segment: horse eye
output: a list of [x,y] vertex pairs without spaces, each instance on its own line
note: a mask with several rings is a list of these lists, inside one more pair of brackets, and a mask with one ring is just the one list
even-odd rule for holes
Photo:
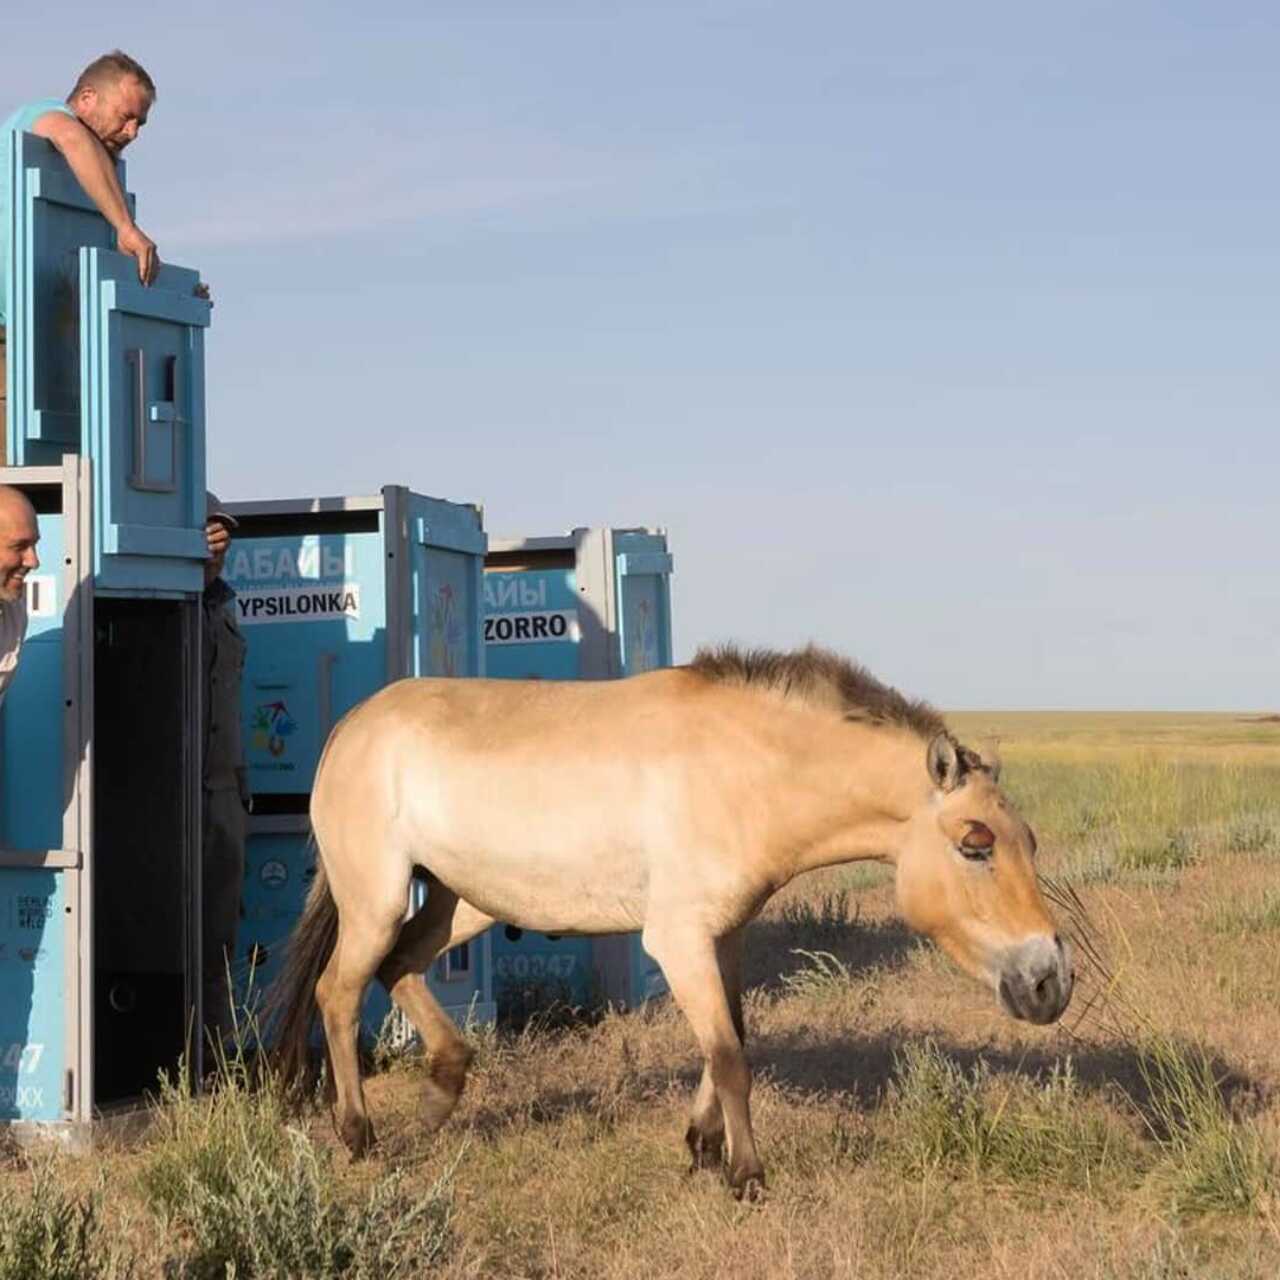
[[959,849],[965,857],[975,860],[984,860],[990,858],[993,852],[995,840],[994,833],[984,824],[975,821],[969,823],[968,829],[959,844]]

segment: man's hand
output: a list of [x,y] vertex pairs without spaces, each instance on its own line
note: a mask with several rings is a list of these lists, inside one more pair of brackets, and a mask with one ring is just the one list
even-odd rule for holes
[[231,533],[221,521],[208,521],[206,525],[206,538],[210,559],[215,561],[226,554],[231,542]]
[[151,285],[155,280],[160,264],[155,244],[133,223],[118,232],[117,237],[119,250],[137,259],[139,280],[145,285]]

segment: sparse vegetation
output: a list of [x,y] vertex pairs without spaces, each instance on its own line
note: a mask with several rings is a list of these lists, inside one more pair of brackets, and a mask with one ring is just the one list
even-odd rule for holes
[[1238,937],[1250,933],[1275,931],[1280,930],[1280,888],[1268,887],[1261,892],[1247,896],[1241,900],[1220,901],[1214,904],[1208,919],[1209,927],[1217,932]]
[[1280,724],[1219,718],[954,717],[963,735],[996,731],[1010,791],[1037,831],[1042,871],[1075,887],[1085,902],[1107,972],[1083,957],[1077,996],[1061,1028],[1011,1023],[990,996],[894,919],[892,872],[879,866],[840,868],[799,881],[770,904],[748,943],[747,1016],[757,1132],[770,1181],[763,1207],[737,1205],[714,1174],[689,1175],[680,1136],[700,1065],[685,1022],[668,1000],[631,1013],[570,1006],[551,989],[522,996],[501,1027],[468,1026],[474,1073],[455,1116],[437,1136],[422,1133],[419,1101],[425,1062],[390,1033],[379,1038],[367,1093],[381,1142],[369,1160],[352,1164],[338,1148],[324,1107],[296,1111],[245,1053],[233,1050],[209,1096],[164,1084],[146,1137],[83,1155],[0,1153],[0,1280],[318,1276],[715,1278],[731,1267],[749,1279],[842,1277],[944,1280],[975,1273],[1053,1280],[1267,1280],[1280,1272],[1280,1000]]
[[113,1248],[103,1227],[99,1211],[100,1197],[97,1191],[77,1192],[64,1185],[57,1159],[44,1156],[34,1159],[14,1181],[0,1188],[0,1280],[124,1280],[135,1273],[132,1259]]

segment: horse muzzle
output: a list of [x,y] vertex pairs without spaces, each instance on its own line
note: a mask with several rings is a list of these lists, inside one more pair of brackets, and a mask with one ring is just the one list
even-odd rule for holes
[[1027,942],[1009,952],[1000,975],[997,988],[1001,1006],[1013,1017],[1040,1025],[1048,1024],[1060,1018],[1070,1001],[1074,986],[1075,972],[1069,945],[1056,935],[1051,938],[1038,937]]

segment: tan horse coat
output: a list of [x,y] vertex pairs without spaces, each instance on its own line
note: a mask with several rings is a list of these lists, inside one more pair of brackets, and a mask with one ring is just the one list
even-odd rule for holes
[[[734,1190],[753,1194],[764,1182],[750,1124],[740,993],[741,930],[772,893],[804,870],[869,857],[896,863],[900,906],[909,922],[935,937],[964,968],[989,984],[1012,1014],[1042,1023],[1060,1015],[1071,995],[1072,968],[1036,885],[1033,838],[978,757],[955,744],[932,709],[907,700],[834,655],[808,649],[798,654],[702,654],[693,666],[607,683],[411,680],[388,686],[337,725],[318,771],[311,810],[322,866],[276,993],[287,1074],[302,1074],[314,1003],[318,1001],[333,1070],[339,1130],[356,1154],[371,1140],[354,1051],[359,1002],[375,973],[414,1022],[433,1058],[427,1122],[442,1122],[459,1095],[469,1053],[421,978],[434,956],[499,920],[549,933],[605,933],[639,929],[699,1039],[706,1065],[687,1139],[697,1164],[719,1164],[724,1144]],[[427,906],[405,923],[409,883],[418,868],[430,875]]]

